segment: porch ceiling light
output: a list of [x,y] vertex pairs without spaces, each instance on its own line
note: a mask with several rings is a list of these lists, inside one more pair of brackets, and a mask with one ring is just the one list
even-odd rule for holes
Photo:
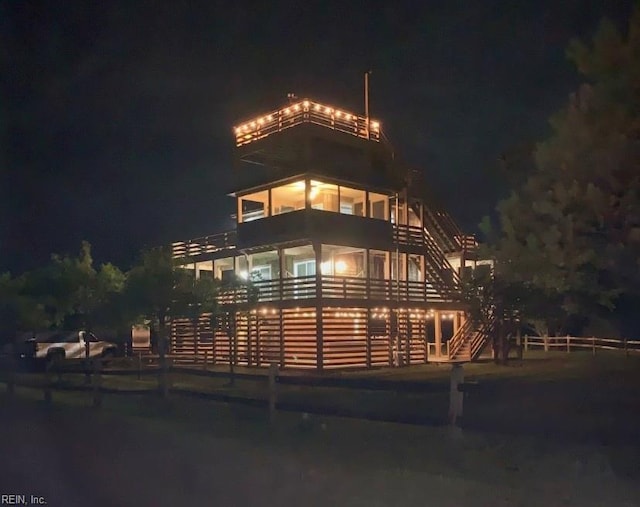
[[337,273],[341,274],[347,271],[347,263],[344,261],[340,260],[335,263],[335,269]]

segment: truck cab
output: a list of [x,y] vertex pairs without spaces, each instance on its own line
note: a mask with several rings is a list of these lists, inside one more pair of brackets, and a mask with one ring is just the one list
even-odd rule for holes
[[111,357],[116,355],[118,345],[99,339],[95,334],[82,330],[77,331],[56,331],[35,333],[25,340],[21,340],[22,344],[19,355],[24,358],[41,359],[50,361],[85,358],[88,352],[89,357]]

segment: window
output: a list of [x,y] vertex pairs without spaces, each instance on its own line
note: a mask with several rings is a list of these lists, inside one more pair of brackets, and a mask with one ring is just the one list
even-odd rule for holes
[[252,221],[258,219],[263,218],[269,215],[268,202],[269,202],[268,191],[263,191],[240,197],[239,199],[238,216],[238,221],[239,223]]
[[305,208],[305,181],[303,180],[292,183],[271,189],[273,211],[273,215],[281,214],[303,209]]
[[385,274],[387,267],[387,253],[383,251],[378,251],[370,250],[369,267],[369,275],[371,279],[384,279],[388,277]]
[[358,216],[364,216],[366,195],[365,191],[342,186],[340,188],[340,213]]
[[346,201],[341,199],[340,206],[340,213],[346,214],[350,214],[350,215],[354,214],[354,207],[352,203]]
[[270,265],[262,265],[260,266],[254,266],[251,270],[251,279],[256,281],[265,280],[272,280],[272,271]]
[[370,217],[377,219],[387,220],[388,199],[384,194],[369,193],[370,209]]
[[315,262],[314,258],[309,260],[299,261],[295,261],[293,266],[294,268],[294,276],[297,277],[312,276],[316,274],[315,267]]
[[408,261],[409,281],[422,281],[421,259],[420,256],[412,255],[408,255]]
[[338,186],[336,185],[324,183],[316,180],[311,180],[310,183],[309,199],[312,209],[316,209],[328,211],[338,212],[339,208],[338,193]]

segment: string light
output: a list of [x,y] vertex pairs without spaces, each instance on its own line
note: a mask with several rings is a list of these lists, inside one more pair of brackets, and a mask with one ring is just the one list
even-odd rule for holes
[[[278,111],[260,117],[241,125],[233,128],[239,145],[250,142],[255,139],[251,134],[256,131],[262,129],[265,124],[273,121],[275,116],[289,116],[296,112],[312,110],[320,116],[315,119],[322,120],[324,115],[326,121],[335,121],[337,125],[348,126],[343,122],[349,122],[349,129],[355,127],[354,135],[361,136],[359,125],[363,125],[367,119],[341,110],[337,110],[329,106],[307,100],[302,102],[292,105]],[[370,121],[370,131],[374,133],[373,140],[379,140],[378,136],[381,128],[380,121]],[[310,121],[308,116],[303,117],[299,116],[293,118],[293,122],[298,122]],[[242,135],[246,133],[250,135]]]

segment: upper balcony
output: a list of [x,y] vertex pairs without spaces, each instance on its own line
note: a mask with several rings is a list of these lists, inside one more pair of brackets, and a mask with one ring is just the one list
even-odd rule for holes
[[277,110],[253,118],[234,127],[236,142],[236,147],[240,147],[295,126],[307,123],[314,124],[370,141],[379,142],[381,138],[381,127],[379,122],[352,113],[347,111],[306,99],[304,99]]
[[185,241],[172,242],[172,257],[175,259],[197,259],[204,256],[225,255],[233,255],[236,249],[237,239],[237,230],[228,231],[192,239]]

